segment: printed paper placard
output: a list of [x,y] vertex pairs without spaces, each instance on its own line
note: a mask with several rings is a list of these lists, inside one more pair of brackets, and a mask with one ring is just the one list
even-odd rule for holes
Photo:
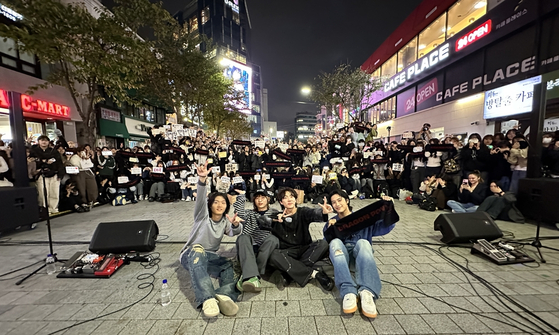
[[278,147],[285,153],[289,147],[288,144],[282,143],[283,144],[279,144]]
[[255,176],[254,174],[254,180],[258,181],[261,180],[261,175],[256,174]]
[[370,157],[372,154],[372,152],[363,152],[363,156],[365,160],[366,159],[370,158]]
[[396,163],[392,165],[392,171],[399,172],[403,171],[403,166],[402,164],[398,164]]
[[173,131],[176,131],[181,130],[181,132],[183,128],[183,124],[173,124],[172,127]]
[[68,166],[64,169],[66,169],[66,173],[69,174],[79,174],[79,168],[74,166]]
[[380,156],[384,156],[384,152],[382,151],[373,151],[373,155],[375,156],[380,155]]
[[163,128],[167,130],[170,130],[171,129],[171,125],[164,125]]
[[197,133],[198,132],[194,129],[189,129],[190,131],[190,137],[196,137]]
[[262,177],[264,180],[269,180],[270,179],[270,175],[268,174],[263,174]]
[[234,177],[233,180],[233,184],[241,184],[243,182],[243,178],[239,176],[238,177]]
[[223,151],[220,151],[218,155],[218,156],[220,159],[225,158],[227,158],[227,152]]
[[323,176],[319,175],[313,175],[312,178],[312,183],[318,184],[322,184],[323,182]]
[[163,167],[154,167],[153,169],[153,173],[163,174],[164,173],[163,171]]
[[335,173],[330,173],[329,172],[328,177],[330,180],[335,179],[337,178],[337,174]]
[[193,184],[197,184],[198,182],[198,177],[188,177],[188,183]]
[[134,168],[131,169],[131,174],[136,175],[141,175],[142,173],[142,169],[138,167]]
[[105,156],[110,156],[114,155],[112,153],[112,151],[104,150],[106,151],[102,151],[102,155]]
[[208,164],[213,164],[214,162],[213,158],[208,158],[207,161]]
[[234,164],[230,163],[232,164],[226,164],[225,169],[226,167],[226,172],[232,172],[230,171],[236,172],[238,169],[238,164]]
[[129,160],[129,162],[135,163],[139,163],[139,159],[136,157],[130,157]]
[[223,176],[222,178],[221,176],[221,181],[224,183],[230,183],[230,178],[225,176]]
[[256,140],[255,143],[255,147],[258,147],[264,149],[265,145],[265,141],[261,140]]
[[129,182],[129,178],[126,176],[120,176],[117,178],[118,184],[125,184]]
[[215,166],[211,168],[212,172],[212,173],[217,174],[221,172],[221,171],[219,166]]

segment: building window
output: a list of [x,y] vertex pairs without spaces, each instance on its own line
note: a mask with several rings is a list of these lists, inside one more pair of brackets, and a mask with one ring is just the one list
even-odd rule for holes
[[381,70],[381,74],[383,78],[389,78],[396,74],[397,62],[397,55],[392,56],[388,61],[383,64]]
[[416,61],[417,51],[417,37],[413,37],[415,38],[402,48],[398,53],[398,66],[397,71],[400,72],[412,63]]
[[240,25],[240,18],[239,13],[238,13],[234,11],[232,11],[232,20],[238,25]]
[[196,17],[192,17],[189,21],[190,32],[192,33],[194,32],[198,32],[198,18]]
[[440,16],[424,30],[419,34],[418,59],[426,55],[431,51],[436,48],[440,45],[445,41],[446,31],[446,13],[444,13]]
[[0,37],[0,63],[5,66],[7,66],[32,75],[38,75],[37,62],[35,55],[20,51],[18,49],[15,41],[9,38],[4,38]]
[[379,117],[378,122],[384,122],[395,118],[396,103],[396,99],[397,98],[393,97],[381,103]]
[[482,16],[486,14],[487,5],[486,1],[476,0],[460,0],[449,9],[448,13],[448,17],[447,38],[450,38],[474,22]]
[[210,10],[208,6],[201,11],[201,24],[203,25],[209,21],[210,15]]

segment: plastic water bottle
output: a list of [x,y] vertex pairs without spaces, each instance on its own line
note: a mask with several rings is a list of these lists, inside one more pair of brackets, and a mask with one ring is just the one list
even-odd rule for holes
[[46,260],[46,271],[48,275],[51,275],[56,273],[57,271],[54,257],[50,254],[48,254]]
[[168,289],[167,279],[163,279],[163,284],[161,290],[161,304],[162,306],[166,306],[170,304],[171,302],[170,292]]

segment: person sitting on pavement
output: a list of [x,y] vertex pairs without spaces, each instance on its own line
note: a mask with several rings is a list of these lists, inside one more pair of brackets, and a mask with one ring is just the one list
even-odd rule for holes
[[513,192],[504,192],[501,188],[499,182],[495,181],[491,181],[489,189],[493,195],[486,198],[477,209],[477,211],[482,211],[486,212],[494,219],[516,222],[517,223],[524,223],[525,219],[523,215],[515,205],[517,198]]
[[[335,285],[338,289],[343,300],[343,312],[348,315],[357,311],[357,296],[360,296],[362,313],[369,318],[377,318],[377,310],[374,300],[380,298],[381,281],[373,253],[372,243],[372,237],[386,234],[387,229],[381,225],[382,219],[379,224],[375,224],[361,230],[342,241],[339,237],[331,240],[329,246],[329,256],[334,268]],[[328,196],[333,210],[338,214],[326,222],[323,231],[324,231],[341,219],[353,213],[348,195],[341,191],[334,191]],[[349,267],[350,262],[355,264],[355,280],[351,275]],[[391,197],[383,196],[382,200],[391,201]]]
[[[182,266],[189,272],[198,307],[202,306],[203,313],[207,317],[215,317],[221,313],[227,316],[235,316],[240,308],[235,302],[240,292],[235,288],[236,284],[232,263],[228,259],[217,254],[222,239],[225,234],[232,237],[241,233],[243,228],[242,219],[236,215],[231,218],[228,214],[230,205],[227,195],[222,193],[213,193],[206,197],[206,181],[208,173],[207,162],[202,166],[197,166],[197,172],[199,179],[197,186],[197,195],[194,212],[194,223],[188,240],[181,252],[179,259]],[[220,287],[215,290],[210,275],[219,278]]]
[[475,212],[480,204],[484,201],[487,196],[487,187],[483,183],[483,179],[481,179],[481,173],[477,170],[472,172],[468,175],[468,179],[465,179],[459,189],[458,198],[459,201],[450,200],[446,203],[452,210],[453,213]]
[[257,220],[261,215],[265,215],[268,212],[270,199],[265,190],[257,190],[253,197],[254,210],[245,209],[245,202],[246,200],[245,191],[239,190],[234,190],[239,194],[236,196],[229,195],[233,204],[235,212],[240,218],[244,220],[242,234],[236,239],[236,246],[239,259],[242,269],[242,275],[237,283],[237,289],[246,292],[261,292],[261,287],[260,276],[264,274],[268,260],[273,250],[279,248],[279,240],[268,231],[259,229]]
[[332,211],[331,206],[326,203],[326,197],[323,204],[319,204],[321,208],[296,207],[297,193],[293,188],[283,188],[278,194],[278,200],[284,209],[283,213],[259,216],[258,222],[261,229],[270,230],[279,240],[280,248],[273,251],[269,260],[270,265],[280,271],[282,275],[279,285],[280,290],[293,280],[303,287],[314,277],[326,291],[331,291],[334,286],[333,280],[326,275],[322,269],[315,268],[315,263],[324,258],[328,251],[328,243],[323,240],[313,242],[309,229],[310,222],[324,222],[324,215]]

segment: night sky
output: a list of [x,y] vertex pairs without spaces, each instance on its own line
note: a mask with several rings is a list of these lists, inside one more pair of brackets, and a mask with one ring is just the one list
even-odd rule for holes
[[[317,107],[313,104],[301,104],[307,101],[300,91],[303,86],[312,85],[315,77],[322,71],[329,72],[339,63],[348,61],[355,66],[360,66],[375,50],[423,0],[282,0],[247,0],[252,26],[250,45],[252,61],[262,67],[263,87],[268,89],[269,101],[269,120],[278,122],[278,130],[293,131],[295,113],[302,111],[317,112]],[[184,6],[189,0],[164,0],[165,7],[173,14]]]

